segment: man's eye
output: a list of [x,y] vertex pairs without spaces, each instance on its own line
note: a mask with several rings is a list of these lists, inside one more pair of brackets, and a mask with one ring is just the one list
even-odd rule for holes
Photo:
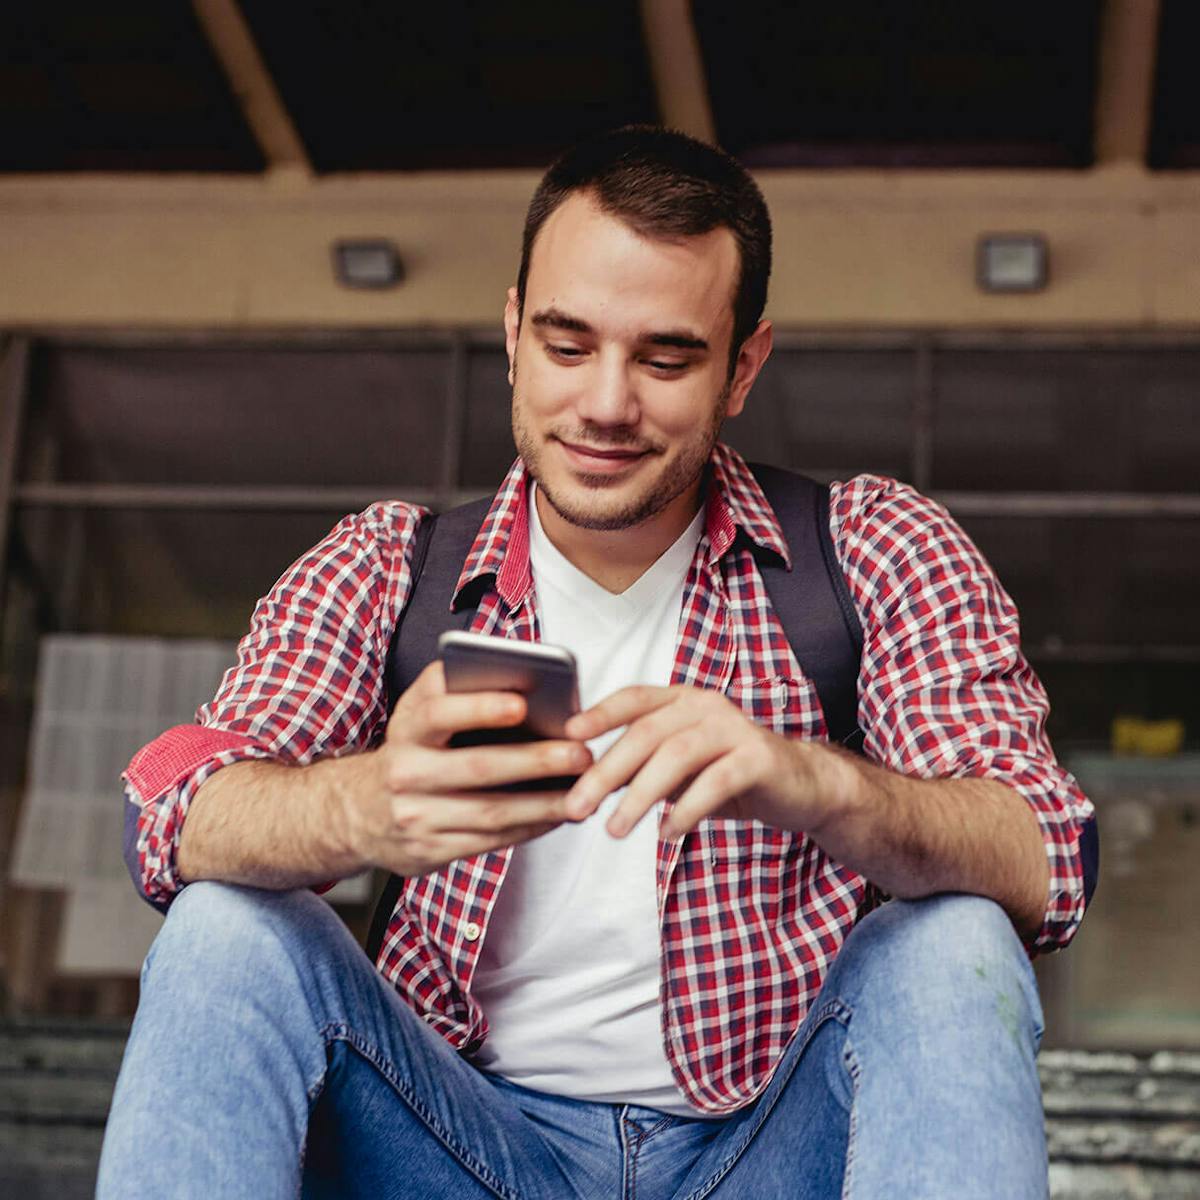
[[546,343],[546,350],[551,356],[561,360],[572,361],[576,360],[582,357],[585,353],[581,348],[569,346],[558,345],[550,343]]
[[658,372],[665,373],[677,373],[683,370],[688,364],[684,361],[647,360],[647,365]]

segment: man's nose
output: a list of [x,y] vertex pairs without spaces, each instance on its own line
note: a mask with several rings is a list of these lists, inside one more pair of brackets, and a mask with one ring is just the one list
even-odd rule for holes
[[577,402],[577,411],[581,419],[599,426],[622,426],[636,424],[640,411],[636,386],[629,365],[623,357],[615,354],[610,356],[599,356]]

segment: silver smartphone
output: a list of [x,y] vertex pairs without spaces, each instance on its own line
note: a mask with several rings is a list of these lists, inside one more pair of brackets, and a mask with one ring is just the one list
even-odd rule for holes
[[[571,652],[561,647],[450,630],[439,637],[438,648],[444,667],[448,692],[513,691],[526,697],[527,716],[519,726],[501,729],[485,729],[455,734],[450,746],[509,744],[564,737],[563,728],[568,718],[579,710],[576,660]],[[569,787],[575,777],[552,777],[496,790],[556,790]]]
[[526,697],[527,715],[524,723],[531,734],[541,738],[560,738],[567,719],[579,710],[576,660],[571,652],[561,647],[456,631],[441,634],[437,646],[444,665],[447,689],[452,692],[493,691],[515,691]]

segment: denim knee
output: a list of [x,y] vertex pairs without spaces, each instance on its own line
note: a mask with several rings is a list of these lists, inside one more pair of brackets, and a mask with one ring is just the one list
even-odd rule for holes
[[906,1007],[925,1020],[971,1021],[974,1017],[991,1020],[998,1015],[1007,1025],[1030,1027],[1036,1044],[1042,1036],[1043,1020],[1031,964],[1006,912],[994,901],[980,896],[954,893],[913,900],[893,900],[874,913],[856,929],[842,951],[853,959],[842,965],[858,979],[858,989],[863,996],[875,992],[879,1005],[894,1013]]
[[213,881],[198,881],[185,886],[175,898],[143,966],[143,983],[153,967],[169,963],[172,973],[184,973],[196,979],[199,984],[244,971],[254,974],[271,971],[271,962],[285,952],[293,936],[304,937],[304,929],[322,918],[320,910],[328,908],[318,897],[307,891],[275,891]]
[[884,939],[898,952],[930,960],[971,960],[980,955],[991,958],[1023,957],[1020,941],[1007,914],[996,902],[981,896],[959,893],[947,893],[911,900],[891,900],[863,926],[863,933],[870,929],[876,940]]

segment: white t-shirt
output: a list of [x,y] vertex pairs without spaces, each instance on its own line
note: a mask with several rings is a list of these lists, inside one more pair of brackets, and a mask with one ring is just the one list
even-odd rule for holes
[[[660,930],[655,879],[659,804],[622,840],[612,838],[604,827],[624,790],[611,794],[585,823],[565,825],[515,850],[492,914],[471,987],[487,1016],[490,1033],[474,1061],[528,1088],[590,1101],[636,1104],[679,1115],[702,1116],[677,1089],[663,1048],[660,1009]],[[679,538],[629,589],[614,596],[572,565],[549,541],[539,520],[530,490],[530,554],[543,642],[567,646],[578,659],[581,704],[586,708],[622,687],[637,683],[665,686],[670,682],[685,580],[703,527],[701,511]],[[596,758],[619,737],[619,729],[588,743]]]

